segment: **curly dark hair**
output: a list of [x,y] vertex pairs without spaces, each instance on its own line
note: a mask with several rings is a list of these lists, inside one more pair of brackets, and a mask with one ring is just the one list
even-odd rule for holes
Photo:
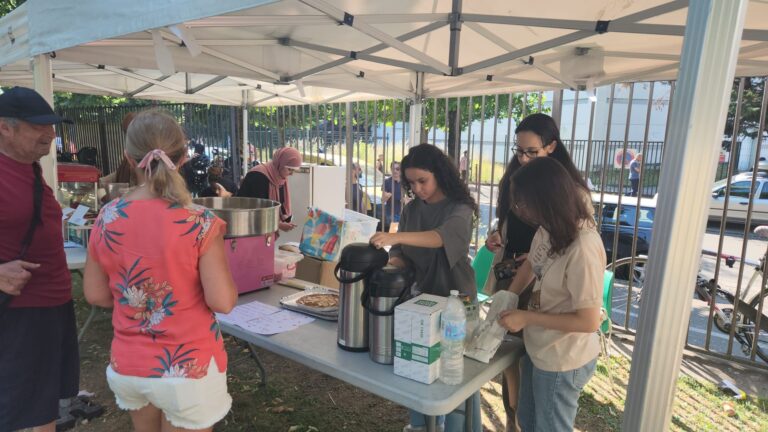
[[[549,156],[559,162],[571,176],[574,181],[585,191],[589,191],[587,184],[574,164],[560,137],[559,130],[553,118],[548,115],[540,113],[536,113],[528,116],[521,121],[515,130],[515,134],[522,132],[532,132],[540,137],[544,146],[555,141],[555,149]],[[510,185],[510,180],[513,174],[522,166],[517,156],[513,155],[507,166],[499,184],[499,192],[496,211],[496,216],[499,220],[498,227],[502,227],[511,208]]]
[[[459,173],[457,168],[448,157],[448,156],[435,146],[428,144],[421,144],[411,148],[401,162],[401,167],[403,174],[407,168],[413,168],[422,169],[431,172],[435,177],[438,186],[445,196],[454,201],[468,205],[477,216],[478,208],[477,204],[470,194],[467,185],[461,181]],[[405,191],[409,197],[414,197],[409,181],[403,181],[402,184]]]
[[527,214],[535,218],[535,222],[541,225],[550,235],[550,255],[558,255],[563,253],[577,238],[581,225],[585,223],[594,225],[590,204],[586,201],[580,185],[574,180],[572,176],[556,158],[542,157],[531,161],[515,172],[511,179],[511,197],[520,209],[524,209]]

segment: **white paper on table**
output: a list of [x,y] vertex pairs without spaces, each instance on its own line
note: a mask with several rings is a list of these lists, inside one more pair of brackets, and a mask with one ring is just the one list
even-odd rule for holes
[[71,241],[65,241],[64,243],[64,247],[65,249],[70,248],[82,248],[83,246],[75,242]]
[[75,210],[70,207],[67,207],[62,209],[62,220],[66,220]]
[[259,334],[269,335],[291,330],[301,325],[314,321],[311,317],[285,310],[258,301],[254,301],[236,306],[229,314],[216,314],[217,318],[221,321],[229,324],[236,325],[246,330]]
[[283,310],[274,314],[264,316],[248,321],[243,328],[254,333],[265,335],[270,335],[292,330],[300,326],[314,321],[314,319],[305,315],[290,311]]
[[249,321],[256,318],[273,314],[280,311],[282,309],[256,301],[235,306],[229,314],[221,314],[217,313],[217,318],[221,321],[236,325],[242,326]]
[[79,205],[72,214],[69,219],[69,223],[80,226],[86,225],[87,221],[84,217],[88,211],[89,207],[83,205]]

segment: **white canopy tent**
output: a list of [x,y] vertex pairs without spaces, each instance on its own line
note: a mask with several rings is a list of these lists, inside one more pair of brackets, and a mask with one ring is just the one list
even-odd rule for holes
[[[408,97],[419,103],[422,98],[561,88],[587,89],[613,82],[678,79],[676,102],[672,109],[666,162],[660,185],[661,192],[656,228],[668,242],[654,242],[645,289],[650,291],[641,313],[624,427],[628,430],[663,430],[668,427],[691,297],[677,288],[694,280],[697,256],[676,252],[697,249],[701,243],[708,187],[714,177],[714,164],[733,75],[762,75],[768,72],[768,4],[761,0],[705,0],[683,1],[555,0],[533,5],[527,1],[391,0],[385,2],[340,0],[245,0],[131,1],[80,0],[76,3],[47,0],[31,0],[0,21],[0,66],[34,58],[33,83],[44,93],[76,84],[98,91],[109,89],[136,97],[152,97],[168,79],[180,93],[167,99],[207,95],[236,101],[238,91],[227,97],[226,87],[239,87],[242,104],[289,104],[328,101],[330,88],[341,101],[381,97]],[[262,102],[245,90],[267,90]],[[189,91],[219,78],[205,90]],[[62,70],[52,82],[52,69]],[[691,221],[690,214],[701,214],[700,220]],[[102,70],[121,76],[98,75]]]
[[[285,95],[266,100],[256,95],[249,103],[272,105],[316,103],[344,94],[347,99],[362,100],[377,97],[445,97],[560,88],[591,88],[609,83],[639,80],[672,80],[677,76],[688,2],[652,0],[637,2],[609,0],[571,1],[548,1],[538,8],[525,1],[497,2],[490,1],[412,0],[369,1],[317,0],[139,1],[123,3],[99,0],[85,0],[75,3],[50,0],[31,0],[3,19],[4,36],[0,40],[0,66],[42,54],[55,53],[54,69],[67,68],[56,76],[95,85],[89,92],[112,90],[138,97],[159,97],[166,88],[159,84],[142,89],[149,79],[176,82],[174,87],[186,89],[185,78],[176,72],[198,73],[210,77],[238,77],[237,82],[218,83],[221,91],[230,86],[257,88],[265,95]],[[768,29],[764,28],[768,4],[753,0],[745,27],[736,74],[743,76],[760,75],[768,71]],[[131,73],[142,76],[133,83]]]
[[[365,92],[363,88],[355,92],[347,90],[306,86],[304,90],[304,97],[282,85],[231,76],[188,72],[176,72],[168,75],[155,69],[122,68],[117,66],[76,63],[51,59],[53,90],[75,93],[167,101],[239,106],[244,104],[253,106],[321,103],[379,99],[383,96]],[[19,86],[34,87],[32,62],[27,61],[19,61],[0,69],[0,82],[5,86]],[[243,91],[247,91],[244,99]]]

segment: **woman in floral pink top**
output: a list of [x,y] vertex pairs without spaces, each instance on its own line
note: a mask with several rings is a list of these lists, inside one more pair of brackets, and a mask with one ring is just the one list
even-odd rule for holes
[[108,382],[120,407],[129,411],[136,430],[210,430],[231,408],[231,400],[226,387],[227,356],[214,312],[228,312],[235,306],[237,294],[226,260],[223,239],[226,224],[205,208],[191,204],[191,197],[177,168],[186,160],[185,136],[173,117],[157,111],[146,111],[136,116],[126,133],[126,156],[136,170],[140,185],[103,208],[92,233],[84,278],[84,289],[87,300],[93,305],[114,308],[112,321],[114,329],[110,364],[107,369]]

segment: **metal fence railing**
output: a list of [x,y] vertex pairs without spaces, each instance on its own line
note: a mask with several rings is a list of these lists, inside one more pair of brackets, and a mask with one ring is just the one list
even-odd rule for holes
[[[184,104],[163,104],[155,106],[172,113],[184,127],[190,138],[204,145],[206,156],[224,166],[235,182],[243,176],[242,167],[268,161],[276,148],[287,144],[300,150],[308,162],[346,166],[348,159],[361,167],[358,188],[369,196],[370,208],[355,208],[383,221],[382,230],[394,219],[394,207],[382,202],[383,181],[392,175],[391,163],[400,161],[414,142],[409,134],[411,109],[421,106],[423,140],[439,147],[457,162],[465,151],[469,159],[468,180],[471,192],[481,208],[470,249],[481,247],[495,213],[499,182],[513,151],[515,126],[530,112],[560,112],[561,136],[574,161],[600,197],[595,204],[597,221],[611,262],[648,253],[655,209],[654,198],[664,164],[667,118],[674,99],[674,82],[618,84],[594,91],[542,92],[425,100],[420,106],[404,100],[389,100],[278,107],[250,107],[247,111],[248,147],[243,149],[242,108]],[[763,78],[741,78],[736,81],[724,135],[723,150],[715,178],[730,178],[740,172],[757,174],[760,159],[767,156],[760,145],[768,101]],[[63,152],[74,152],[85,147],[94,147],[99,155],[99,165],[105,173],[115,168],[122,157],[123,138],[119,125],[125,113],[147,107],[69,107],[59,113],[76,121],[74,126],[60,125],[57,131]],[[768,210],[763,210],[755,192],[741,207],[749,209],[739,214],[727,198],[718,211],[710,210],[711,223],[703,248],[738,257],[763,255],[768,243],[751,235],[750,226],[764,219],[768,223]],[[711,324],[719,303],[706,304],[692,298],[694,308],[687,347],[736,361],[757,364],[756,349],[739,349],[738,333],[718,335]],[[615,292],[613,302],[626,301],[614,308],[614,326],[632,334],[639,305],[631,300],[645,270],[637,267],[623,275],[626,285]],[[702,261],[703,272],[738,297],[742,291],[743,271],[728,270]],[[630,191],[629,162],[636,153],[643,153],[638,196],[626,196]],[[758,191],[759,175],[748,176],[753,191]],[[764,331],[756,336],[763,344],[768,335]],[[737,226],[725,224],[724,220],[737,220]],[[731,196],[729,185],[722,196]],[[346,193],[340,189],[328,193]]]

